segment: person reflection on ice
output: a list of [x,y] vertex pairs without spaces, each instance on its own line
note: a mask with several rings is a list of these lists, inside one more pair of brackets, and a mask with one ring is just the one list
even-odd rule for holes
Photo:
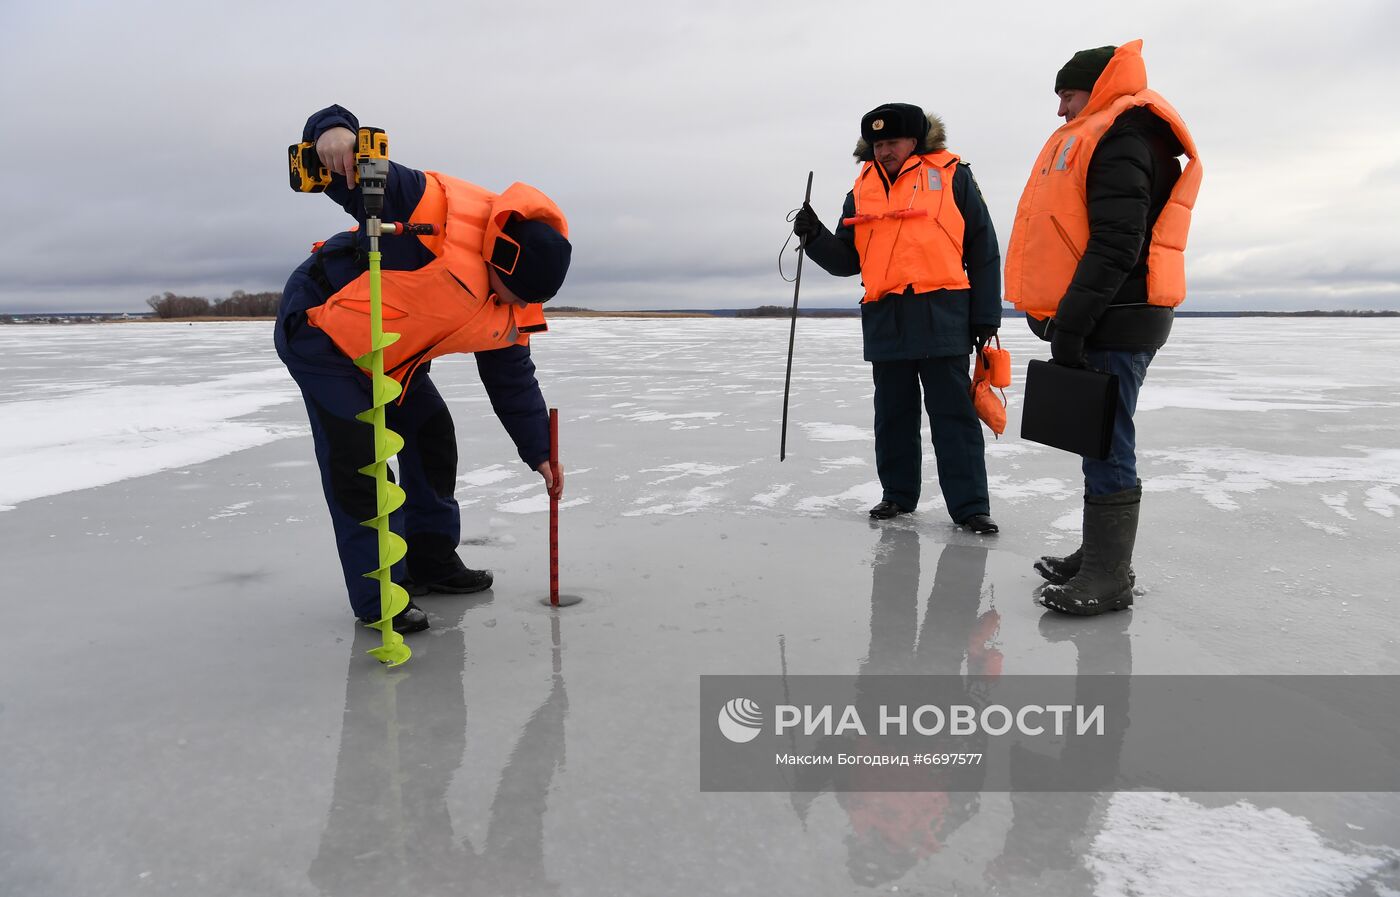
[[[466,747],[467,707],[463,690],[464,632],[457,626],[473,602],[442,601],[443,626],[435,626],[416,647],[413,666],[399,672],[360,662],[376,632],[360,628],[351,651],[342,736],[331,807],[319,852],[309,871],[309,879],[328,897],[381,897],[386,894],[438,894],[545,895],[557,893],[559,887],[546,877],[544,857],[544,817],[554,774],[564,765],[568,699],[561,668],[559,620],[554,617],[554,669],[548,694],[523,727],[497,784],[484,845],[479,850],[467,838],[455,838],[447,791],[463,762]],[[407,678],[417,678],[412,687],[399,688]]]
[[[859,668],[856,703],[870,705],[862,714],[874,718],[878,696],[862,694],[861,680],[876,676],[921,675],[996,677],[1001,673],[1001,654],[993,645],[1001,620],[994,608],[979,614],[987,556],[986,548],[950,544],[942,548],[922,624],[919,619],[920,546],[917,531],[889,527],[882,530],[872,566],[870,648]],[[979,812],[979,792],[948,792],[945,767],[920,766],[907,768],[863,767],[838,771],[828,767],[802,767],[793,785],[792,806],[804,823],[816,798],[832,787],[834,775],[850,776],[846,787],[869,785],[871,790],[835,791],[836,801],[846,813],[851,827],[846,840],[848,870],[854,884],[871,887],[898,880],[922,859],[941,850],[950,835]],[[821,752],[861,753],[863,748],[874,749],[869,738],[829,738]],[[962,680],[957,693],[937,695],[936,702],[979,703],[972,679]],[[963,739],[961,750],[980,750],[974,739]]]

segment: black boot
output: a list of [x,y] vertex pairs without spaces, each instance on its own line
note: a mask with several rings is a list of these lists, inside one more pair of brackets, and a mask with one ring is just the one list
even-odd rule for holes
[[464,567],[456,573],[445,578],[428,583],[419,582],[411,578],[405,580],[401,585],[413,597],[419,597],[432,593],[457,594],[470,594],[486,590],[493,585],[493,574],[489,571],[478,571]]
[[903,514],[911,513],[911,510],[903,507],[894,502],[887,500],[883,500],[869,510],[869,516],[874,519],[890,519]]
[[1041,592],[1041,601],[1047,608],[1064,613],[1087,616],[1127,608],[1133,604],[1131,562],[1134,548],[1141,501],[1141,485],[1105,496],[1085,496],[1081,567],[1067,583],[1046,585]]
[[[1042,556],[1033,566],[1045,580],[1056,584],[1064,584],[1074,577],[1078,573],[1082,563],[1082,545],[1071,554],[1063,557],[1051,556]],[[1130,581],[1135,584],[1135,572],[1130,567],[1129,574]]]
[[[394,631],[405,634],[421,631],[430,627],[427,615],[411,601],[399,613],[394,616],[392,623]],[[360,618],[361,622],[368,624],[377,622],[378,616]]]
[[1063,584],[1067,582],[1077,574],[1081,566],[1083,550],[1082,545],[1070,554],[1062,557],[1052,556],[1043,556],[1033,565],[1043,578],[1052,583]]

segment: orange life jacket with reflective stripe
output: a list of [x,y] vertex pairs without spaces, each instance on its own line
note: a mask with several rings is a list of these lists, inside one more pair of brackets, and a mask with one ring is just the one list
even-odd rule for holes
[[1189,160],[1152,228],[1147,263],[1148,304],[1173,307],[1183,302],[1186,293],[1184,255],[1192,210],[1201,184],[1202,169],[1194,142],[1179,113],[1156,92],[1148,89],[1140,39],[1119,47],[1098,80],[1083,111],[1052,134],[1039,155],[1019,202],[1007,253],[1005,272],[1005,299],[1035,319],[1052,317],[1070,284],[1089,239],[1086,187],[1089,163],[1099,141],[1123,112],[1144,105],[1170,125]]
[[966,289],[970,286],[963,263],[964,221],[954,199],[952,185],[959,157],[946,151],[911,156],[886,194],[878,162],[865,162],[853,188],[855,208],[854,240],[860,258],[862,279],[866,289],[862,302],[873,302],[911,287],[916,294],[942,289]]
[[[419,237],[436,258],[413,271],[386,270],[381,272],[384,330],[400,334],[399,339],[385,349],[385,372],[405,385],[420,363],[445,354],[475,352],[528,344],[529,334],[547,329],[541,304],[531,304],[522,309],[494,297],[490,287],[487,261],[503,226],[513,213],[545,222],[567,237],[567,222],[558,207],[538,189],[516,182],[499,195],[450,176],[428,171],[424,193],[411,217],[412,222],[437,224],[436,235]],[[369,274],[365,272],[307,313],[309,322],[325,331],[345,354],[355,359],[369,352]]]

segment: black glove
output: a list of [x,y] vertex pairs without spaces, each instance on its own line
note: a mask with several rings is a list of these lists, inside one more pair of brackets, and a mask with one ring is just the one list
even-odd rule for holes
[[1081,368],[1086,366],[1085,355],[1085,342],[1084,337],[1057,329],[1053,333],[1051,344],[1052,362],[1063,366]]
[[974,324],[971,329],[971,333],[974,343],[976,352],[980,354],[982,350],[997,334],[999,329],[997,325],[980,325]]
[[793,230],[804,246],[821,236],[826,234],[827,230],[809,203],[804,202],[803,206],[797,212],[793,222]]

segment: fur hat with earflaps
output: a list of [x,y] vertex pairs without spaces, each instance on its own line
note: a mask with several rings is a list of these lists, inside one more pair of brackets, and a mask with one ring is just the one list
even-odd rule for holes
[[876,141],[909,137],[919,141],[915,154],[939,152],[946,147],[945,128],[940,118],[932,113],[926,114],[921,107],[910,104],[888,103],[880,106],[864,115],[861,122],[861,137],[852,153],[858,161],[874,161],[873,145]]

